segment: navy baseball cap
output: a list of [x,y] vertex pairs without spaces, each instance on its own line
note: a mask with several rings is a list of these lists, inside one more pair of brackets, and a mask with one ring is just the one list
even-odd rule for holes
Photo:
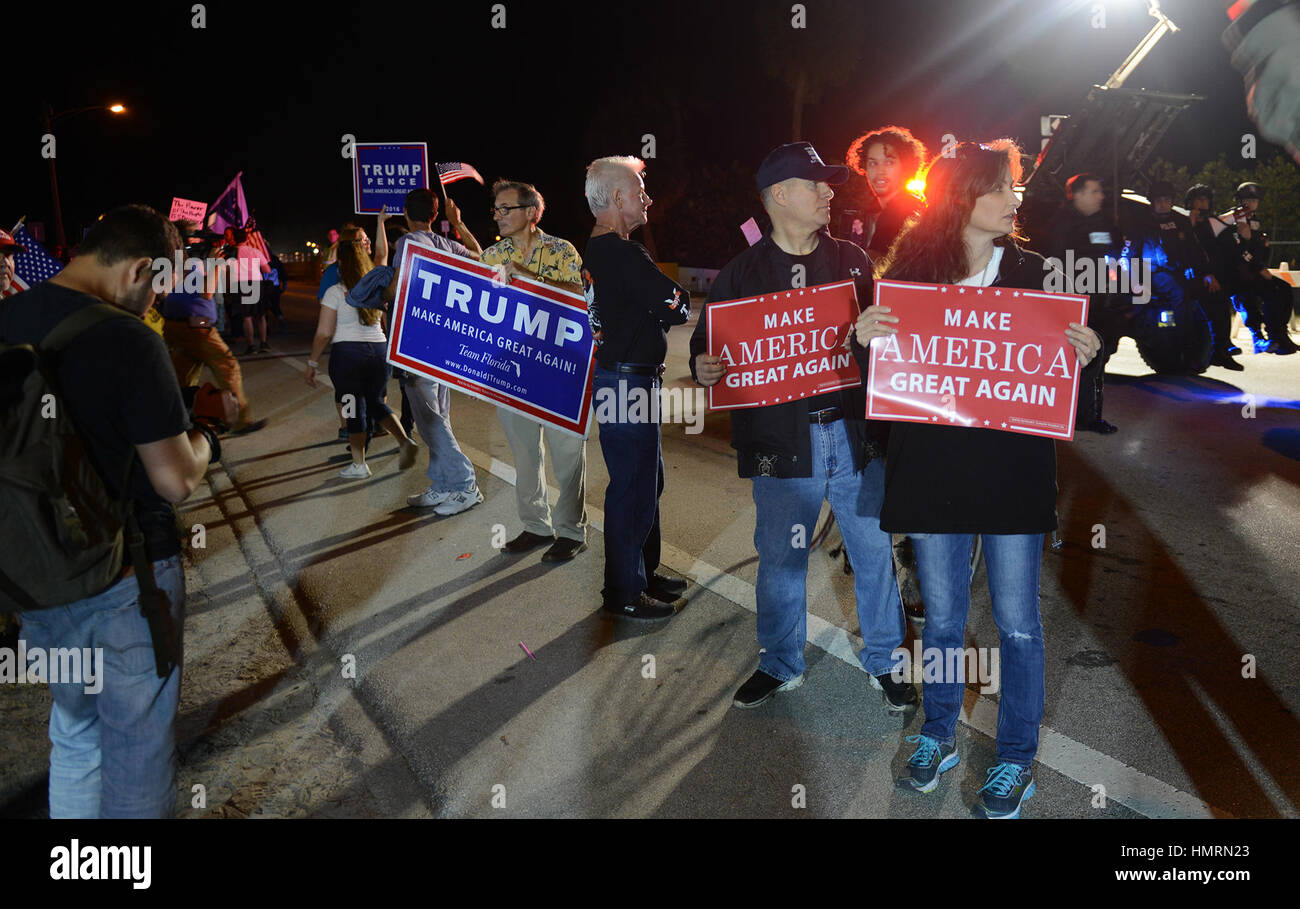
[[812,144],[805,142],[796,142],[780,146],[768,154],[758,169],[756,179],[758,189],[762,190],[774,184],[790,178],[799,178],[836,185],[846,182],[850,171],[846,166],[826,166]]

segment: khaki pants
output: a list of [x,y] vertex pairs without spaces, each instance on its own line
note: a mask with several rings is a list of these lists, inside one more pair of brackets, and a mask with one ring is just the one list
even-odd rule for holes
[[[500,408],[499,417],[512,451],[515,465],[517,509],[525,530],[543,536],[551,535],[585,542],[587,519],[585,508],[586,440]],[[548,503],[543,437],[551,455],[551,466],[559,487],[559,496],[553,511]]]
[[240,408],[236,426],[242,426],[250,421],[251,409],[243,390],[242,373],[237,359],[214,327],[197,328],[176,320],[167,320],[164,326],[164,338],[171,353],[174,368],[182,388],[196,384],[203,365],[207,366],[213,374],[216,386],[234,394]]

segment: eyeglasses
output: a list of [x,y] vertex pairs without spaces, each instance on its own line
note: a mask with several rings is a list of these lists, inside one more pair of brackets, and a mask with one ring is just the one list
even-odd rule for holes
[[491,215],[496,216],[506,216],[510,211],[532,207],[531,205],[518,204],[520,205],[506,206],[495,206],[490,209]]

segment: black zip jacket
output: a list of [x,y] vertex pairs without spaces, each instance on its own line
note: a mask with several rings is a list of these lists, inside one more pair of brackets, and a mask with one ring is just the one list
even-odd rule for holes
[[[1026,534],[1047,533],[1057,528],[1055,444],[1051,438],[988,429],[942,426],[902,421],[891,426],[886,459],[885,495],[881,517],[881,529],[897,533],[965,533]],[[1046,273],[1043,258],[1004,239],[997,242],[1005,249],[994,286],[1042,290]],[[1079,380],[1083,384],[1093,378],[1102,361],[1095,357]],[[855,342],[854,351],[864,369],[868,352]],[[898,312],[900,331],[905,331],[906,312]]]
[[[812,399],[822,406],[840,406],[853,449],[855,470],[862,470],[871,459],[882,455],[888,428],[876,421],[867,422],[864,388],[856,387],[787,403],[731,411],[732,445],[737,451],[739,477],[767,476],[791,478],[812,476],[809,404]],[[790,289],[796,263],[805,265],[804,287],[853,279],[860,308],[870,305],[873,292],[872,263],[864,251],[853,243],[834,239],[823,229],[816,249],[807,256],[793,257],[781,250],[768,235],[727,263],[713,284],[690,341],[692,377],[696,377],[696,356],[707,351],[708,304],[744,298]]]

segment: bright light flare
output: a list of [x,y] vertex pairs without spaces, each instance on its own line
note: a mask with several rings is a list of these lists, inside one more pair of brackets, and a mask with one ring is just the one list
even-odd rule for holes
[[125,112],[126,110],[125,106],[119,103],[116,103],[107,108],[112,112],[116,114],[120,114]]
[[926,184],[924,179],[918,177],[909,181],[906,185],[907,191],[917,196],[924,197],[924,193]]

